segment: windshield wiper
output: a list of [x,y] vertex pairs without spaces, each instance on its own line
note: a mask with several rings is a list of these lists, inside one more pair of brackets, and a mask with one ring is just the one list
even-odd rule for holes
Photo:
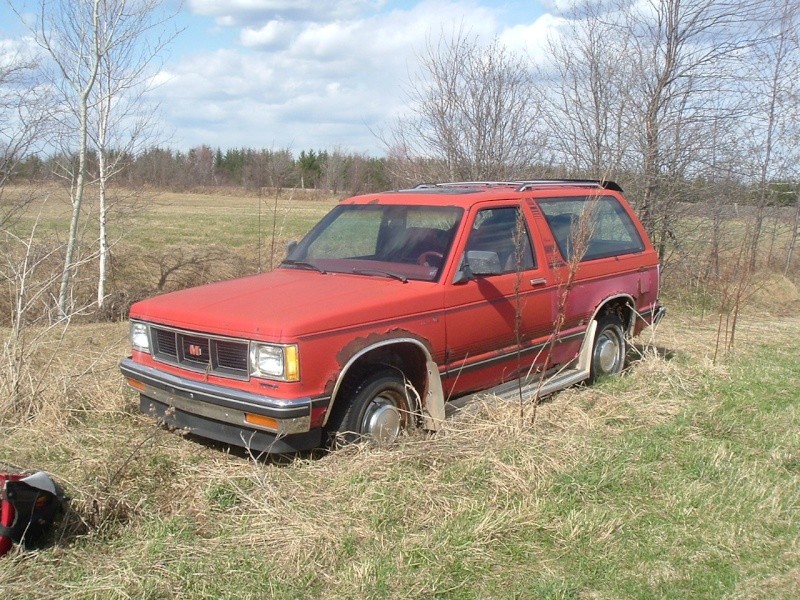
[[407,283],[408,279],[404,275],[394,272],[376,269],[364,269],[354,268],[351,273],[371,276],[373,275],[378,276],[382,276],[399,280],[404,283]]
[[322,274],[326,274],[327,272],[321,268],[309,262],[305,261],[299,261],[290,259],[286,259],[281,262],[281,266],[285,265],[312,270],[314,270]]

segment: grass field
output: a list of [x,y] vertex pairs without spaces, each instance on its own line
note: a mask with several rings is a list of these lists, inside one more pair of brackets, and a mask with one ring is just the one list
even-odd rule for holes
[[[490,398],[467,406],[433,437],[412,431],[391,449],[358,448],[279,461],[260,461],[162,429],[137,412],[137,398],[123,386],[116,364],[127,352],[125,323],[72,325],[63,340],[55,336],[40,340],[40,356],[55,359],[37,372],[44,379],[25,422],[2,420],[0,461],[6,468],[45,469],[64,485],[72,500],[48,543],[0,558],[0,591],[4,598],[569,598],[613,599],[622,598],[797,598],[800,581],[800,326],[797,307],[783,306],[783,316],[752,309],[739,319],[735,350],[714,360],[718,318],[698,311],[672,311],[656,331],[645,330],[625,376],[561,392],[536,408],[502,404]],[[199,238],[209,235],[205,228],[249,213],[248,205],[220,211],[214,199],[195,222],[180,203],[193,201],[187,194],[148,213],[151,226],[178,232],[165,247],[184,238],[188,222]],[[130,244],[144,247],[164,240],[131,230]]]
[[[130,302],[162,292],[271,269],[284,258],[287,242],[300,239],[340,198],[314,191],[286,189],[264,192],[260,197],[254,192],[233,194],[228,190],[209,190],[203,193],[182,193],[140,190],[135,191],[115,190],[108,220],[111,255],[106,289],[114,318],[122,318]],[[48,262],[39,267],[37,276],[60,269],[63,262],[63,246],[70,216],[70,205],[63,189],[52,187],[41,189],[23,187],[7,189],[2,199],[9,204],[31,195],[35,200],[14,222],[10,231],[20,239],[3,248],[11,260],[20,264],[25,260],[26,242],[35,226],[37,246],[30,256],[49,254]],[[80,313],[92,315],[96,294],[97,277],[98,219],[95,191],[90,187],[84,205],[77,255],[80,266],[74,274],[73,304]],[[3,314],[12,312],[7,298],[0,294],[0,323],[8,323]],[[48,291],[57,296],[58,289]]]

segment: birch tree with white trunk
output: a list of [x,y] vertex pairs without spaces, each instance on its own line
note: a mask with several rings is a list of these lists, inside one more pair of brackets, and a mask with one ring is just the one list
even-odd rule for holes
[[162,140],[155,121],[157,114],[156,107],[147,103],[147,95],[152,89],[152,77],[159,64],[159,57],[179,32],[168,26],[175,13],[162,11],[163,0],[106,0],[105,5],[111,15],[116,15],[116,41],[100,61],[98,78],[92,96],[89,126],[91,145],[97,152],[97,170],[91,175],[98,185],[99,224],[97,306],[103,308],[106,297],[106,285],[110,248],[108,220],[112,202],[109,185],[112,179],[125,169],[134,156],[148,147],[156,145]]
[[[112,115],[122,95],[142,81],[147,67],[165,46],[163,28],[174,13],[162,14],[161,10],[166,0],[40,0],[35,3],[36,20],[29,25],[30,32],[47,57],[45,72],[52,88],[57,91],[61,107],[61,149],[67,160],[61,162],[58,174],[69,181],[71,214],[65,254],[58,295],[58,309],[63,318],[71,312],[71,282],[75,267],[80,221],[89,175],[89,156],[99,143],[106,144],[110,139],[110,126],[119,124]],[[28,8],[24,2],[11,7],[24,23],[28,22],[24,15]],[[105,164],[106,181],[113,168]]]

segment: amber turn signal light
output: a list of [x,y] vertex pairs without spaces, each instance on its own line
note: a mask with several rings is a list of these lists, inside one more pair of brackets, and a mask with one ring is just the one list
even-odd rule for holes
[[245,421],[251,424],[270,429],[278,432],[279,426],[277,419],[261,415],[250,413],[245,413]]

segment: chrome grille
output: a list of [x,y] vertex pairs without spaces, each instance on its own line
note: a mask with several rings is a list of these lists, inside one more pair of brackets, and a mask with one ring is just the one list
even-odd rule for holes
[[153,342],[153,356],[156,360],[177,365],[190,370],[209,372],[224,376],[242,379],[248,378],[248,358],[249,346],[248,342],[208,336],[155,326],[151,326],[151,338]]

